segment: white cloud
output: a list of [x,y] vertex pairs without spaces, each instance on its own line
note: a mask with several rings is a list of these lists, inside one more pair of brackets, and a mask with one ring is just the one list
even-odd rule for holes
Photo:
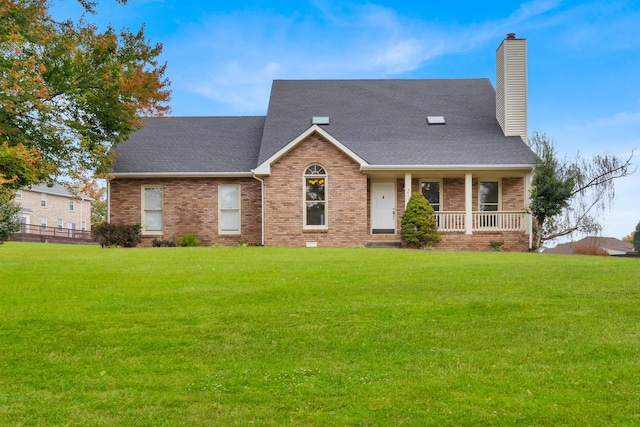
[[640,112],[620,112],[611,116],[597,119],[593,122],[594,125],[599,127],[620,125],[636,123],[640,124]]
[[[503,21],[489,22],[466,28],[444,28],[427,21],[421,21],[398,14],[392,9],[376,5],[355,5],[318,2],[315,15],[282,15],[247,12],[210,16],[195,24],[164,44],[174,88],[196,93],[220,104],[218,108],[226,108],[226,113],[263,113],[266,109],[272,79],[355,78],[383,78],[415,70],[428,61],[443,54],[464,52],[488,41],[502,38],[514,25],[545,13],[557,5],[557,1],[543,0],[526,3]],[[220,111],[209,111],[214,114],[226,114]]]

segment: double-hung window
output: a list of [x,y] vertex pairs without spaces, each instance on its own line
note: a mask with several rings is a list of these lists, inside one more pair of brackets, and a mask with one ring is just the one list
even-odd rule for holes
[[235,184],[231,185],[219,185],[219,233],[224,234],[236,234],[240,233],[241,222],[240,207],[241,209],[240,190],[240,185]]
[[143,234],[161,234],[163,230],[163,187],[143,187],[143,199],[142,203],[143,207],[143,216],[142,220],[143,228]]
[[306,168],[304,175],[304,185],[305,189],[304,200],[304,209],[303,213],[304,219],[304,227],[311,229],[325,229],[327,226],[327,201],[326,194],[327,174],[324,168],[319,165],[312,165]]
[[70,199],[69,206],[70,211],[75,211],[75,201],[74,199]]
[[422,193],[434,210],[437,212],[441,211],[441,185],[440,181],[425,181],[421,183],[421,189]]
[[[482,212],[495,212],[499,211],[499,202],[500,186],[498,181],[482,181],[479,185],[479,210]],[[480,225],[484,227],[494,228],[499,226],[499,220],[498,215],[482,215]]]
[[46,208],[47,206],[47,194],[43,193],[41,193],[41,207]]

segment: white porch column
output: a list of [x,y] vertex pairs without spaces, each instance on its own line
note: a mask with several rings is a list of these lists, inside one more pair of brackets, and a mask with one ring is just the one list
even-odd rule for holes
[[472,203],[472,173],[468,171],[465,175],[465,230],[466,234],[472,234],[472,212],[473,208]]
[[407,205],[412,193],[411,189],[412,175],[411,173],[405,173],[404,182],[404,187],[405,199],[404,203],[406,208]]

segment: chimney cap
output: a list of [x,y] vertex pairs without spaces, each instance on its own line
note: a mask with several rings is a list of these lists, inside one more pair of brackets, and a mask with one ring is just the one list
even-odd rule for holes
[[516,39],[516,33],[508,33],[506,39]]

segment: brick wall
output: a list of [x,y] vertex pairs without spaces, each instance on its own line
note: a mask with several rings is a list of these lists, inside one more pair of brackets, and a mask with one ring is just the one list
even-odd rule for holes
[[[271,166],[271,175],[265,178],[265,246],[304,246],[309,242],[317,242],[318,247],[338,247],[362,245],[366,242],[368,226],[367,191],[367,178],[359,169],[359,165],[318,134],[312,134]],[[327,172],[327,230],[304,230],[303,225],[304,193],[304,172],[310,164],[320,164]]]
[[[116,179],[110,182],[110,222],[115,223],[141,223],[142,186],[155,186],[163,188],[163,215],[164,225],[162,235],[143,236],[143,245],[148,246],[155,237],[174,240],[192,231],[204,246],[216,244],[235,245],[241,240],[257,244],[261,243],[261,195],[260,182],[251,178],[183,178],[180,179]],[[222,184],[241,184],[241,234],[218,234],[218,187]]]
[[507,211],[521,211],[525,209],[525,204],[526,202],[525,197],[524,178],[502,178],[502,210]]
[[438,250],[453,250],[476,251],[491,251],[490,240],[505,242],[500,249],[504,251],[515,252],[526,252],[529,248],[529,236],[521,232],[476,232],[470,236],[464,233],[441,233],[442,241],[434,247]]

